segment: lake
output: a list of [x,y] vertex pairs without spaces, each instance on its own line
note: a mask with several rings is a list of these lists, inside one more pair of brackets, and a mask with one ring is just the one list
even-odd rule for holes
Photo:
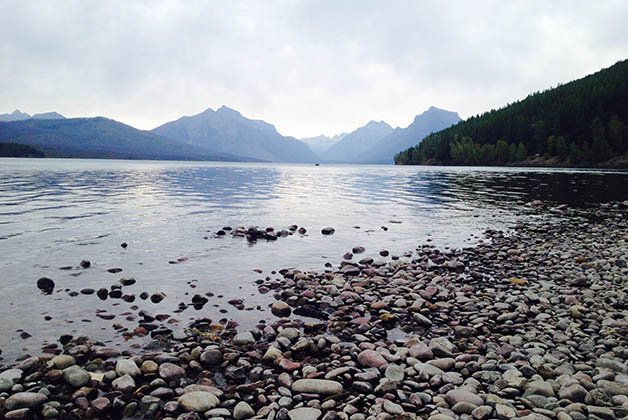
[[[337,266],[355,245],[367,249],[352,260],[368,257],[387,260],[429,243],[441,248],[473,246],[487,228],[507,230],[518,220],[533,222],[539,216],[523,204],[539,199],[550,205],[586,206],[593,203],[628,199],[628,173],[617,171],[500,168],[307,165],[45,159],[0,159],[0,250],[2,254],[0,284],[0,349],[6,362],[24,353],[36,354],[45,342],[55,343],[61,334],[85,334],[122,348],[143,345],[148,339],[123,340],[112,324],[132,329],[138,325],[131,317],[142,309],[154,314],[173,314],[181,302],[189,303],[193,294],[214,294],[202,309],[189,308],[176,314],[170,328],[182,328],[195,317],[235,319],[244,328],[260,319],[274,319],[268,308],[273,295],[259,293],[255,282],[280,269],[324,270],[326,262]],[[287,229],[291,224],[306,228],[307,232],[269,241],[248,242],[244,237],[214,235],[225,226],[254,226]],[[126,294],[164,292],[166,298],[158,304],[137,298],[132,304],[118,299],[101,300],[94,294],[71,293],[114,286],[123,277],[134,277],[137,283],[123,288]],[[40,277],[52,278],[56,285],[54,293],[43,295],[35,285]],[[240,311],[227,301],[241,298],[246,309]],[[329,226],[336,228],[334,235],[323,236],[320,229]],[[101,310],[116,317],[105,321],[95,314]],[[90,260],[90,268],[80,268],[81,260]],[[389,250],[390,256],[380,257],[382,249]],[[121,268],[121,272],[109,273],[110,268]]]

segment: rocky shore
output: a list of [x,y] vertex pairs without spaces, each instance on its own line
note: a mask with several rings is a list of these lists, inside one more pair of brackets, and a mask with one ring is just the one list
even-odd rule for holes
[[0,368],[0,419],[67,419],[98,418],[197,419],[342,420],[391,419],[470,420],[501,419],[614,420],[628,417],[628,203],[610,203],[587,209],[546,208],[536,202],[540,218],[534,223],[519,225],[509,233],[486,231],[486,238],[474,248],[438,250],[425,244],[402,259],[382,262],[368,258],[346,261],[322,273],[282,270],[279,277],[259,281],[260,291],[274,293],[276,300],[271,309],[277,317],[275,323],[260,322],[253,331],[238,331],[236,323],[217,324],[208,319],[197,319],[184,331],[159,335],[161,351],[124,354],[83,337],[61,336],[59,350]]

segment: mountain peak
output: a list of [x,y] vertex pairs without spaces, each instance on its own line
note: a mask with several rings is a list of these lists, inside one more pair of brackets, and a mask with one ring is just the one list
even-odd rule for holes
[[216,112],[219,113],[228,114],[232,114],[236,115],[241,116],[241,113],[238,111],[234,109],[228,107],[224,105],[223,105],[219,108],[218,108]]

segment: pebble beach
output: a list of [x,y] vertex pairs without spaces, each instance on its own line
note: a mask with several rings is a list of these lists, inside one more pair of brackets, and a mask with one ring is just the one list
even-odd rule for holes
[[586,208],[550,207],[536,201],[526,207],[539,215],[535,221],[522,222],[507,232],[487,230],[478,245],[464,249],[439,249],[424,243],[395,261],[358,258],[364,249],[357,248],[339,264],[319,272],[288,269],[258,282],[260,292],[274,294],[273,323],[261,320],[253,330],[240,329],[237,323],[198,318],[181,330],[174,331],[147,314],[142,322],[157,344],[140,352],[121,351],[84,336],[63,335],[49,351],[0,366],[0,419],[145,419],[390,420],[396,419],[463,420],[507,419],[608,420],[628,418],[628,202],[597,204]]

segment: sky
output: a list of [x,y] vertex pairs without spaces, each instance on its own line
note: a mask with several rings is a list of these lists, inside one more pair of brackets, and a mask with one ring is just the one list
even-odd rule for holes
[[627,1],[524,0],[494,1],[348,0],[196,1],[70,0],[48,1],[0,0],[0,114],[18,109],[31,114],[56,110],[67,117],[106,116],[141,129],[150,129],[177,118],[224,105],[239,110],[245,117],[272,122],[281,134],[298,138],[351,131],[371,120],[383,120],[394,126],[408,126],[415,116],[431,106],[457,111],[463,119],[526,97],[530,93],[576,79],[628,58]]

